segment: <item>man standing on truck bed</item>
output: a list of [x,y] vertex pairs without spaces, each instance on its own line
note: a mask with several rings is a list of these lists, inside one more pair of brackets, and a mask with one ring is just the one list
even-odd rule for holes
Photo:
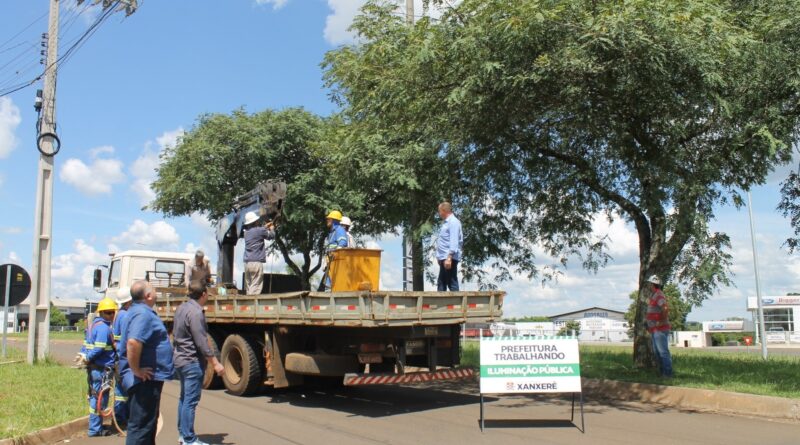
[[187,264],[185,271],[185,285],[188,290],[189,284],[193,281],[198,281],[206,285],[211,285],[211,272],[208,258],[206,258],[204,252],[201,250],[196,250],[194,261]]
[[331,259],[331,253],[337,249],[349,247],[349,240],[347,232],[341,223],[343,218],[342,212],[335,210],[331,210],[326,217],[326,224],[329,230],[328,236],[326,240],[326,264],[323,275],[318,290],[321,291],[327,291],[331,290],[332,284],[331,279],[329,275],[329,271]]
[[217,375],[223,376],[224,368],[209,345],[206,321],[203,309],[208,297],[206,286],[202,282],[193,281],[189,286],[189,299],[179,306],[174,316],[173,326],[174,360],[176,375],[180,379],[181,388],[178,406],[178,424],[179,440],[186,445],[208,445],[203,442],[199,441],[194,430],[195,412],[201,396],[206,364],[211,365]]
[[256,213],[251,211],[246,213],[244,222],[245,226],[244,230],[245,248],[244,256],[245,270],[245,290],[247,295],[256,295],[262,293],[263,281],[263,265],[266,261],[266,250],[265,241],[274,239],[275,235],[272,223],[257,224],[261,219]]
[[457,273],[457,266],[461,259],[461,252],[463,244],[463,236],[461,223],[452,212],[452,205],[448,202],[441,202],[438,207],[438,213],[443,222],[439,232],[436,251],[437,259],[440,267],[437,286],[437,291],[459,291],[459,283]]

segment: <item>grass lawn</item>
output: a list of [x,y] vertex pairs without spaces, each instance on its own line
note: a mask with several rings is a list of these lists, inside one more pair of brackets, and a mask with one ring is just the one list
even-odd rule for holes
[[[672,349],[673,365],[675,377],[669,380],[662,379],[653,372],[635,368],[632,363],[632,346],[609,346],[581,345],[581,375],[588,378],[607,379],[623,381],[709,389],[792,398],[800,398],[800,381],[797,377],[800,370],[800,357],[788,356],[771,356],[765,362],[756,354]],[[468,342],[463,349],[462,365],[477,367],[479,363],[479,342]]]
[[17,437],[44,428],[60,424],[88,414],[86,398],[86,371],[61,366],[51,360],[32,366],[25,364],[25,352],[15,348],[9,348],[9,357],[1,362],[9,360],[23,360],[23,363],[4,364],[0,366],[0,439]]
[[[84,337],[84,331],[53,331],[49,335],[50,339],[61,340],[82,340]],[[28,332],[24,332],[22,333],[9,333],[8,336],[10,338],[14,338],[23,339],[27,340],[28,336]]]

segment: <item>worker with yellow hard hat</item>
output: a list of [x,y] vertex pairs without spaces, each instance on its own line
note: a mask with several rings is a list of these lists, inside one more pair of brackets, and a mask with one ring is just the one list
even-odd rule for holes
[[[111,325],[117,311],[117,302],[113,299],[106,297],[99,302],[97,308],[98,317],[94,319],[87,330],[84,344],[85,350],[85,362],[88,376],[89,392],[88,396],[89,410],[89,436],[103,436],[108,435],[108,431],[103,429],[102,416],[97,412],[98,404],[97,395],[100,393],[104,370],[108,367],[113,367],[116,360],[116,353],[114,347],[114,339]],[[101,409],[105,411],[108,401],[105,395],[100,404]]]
[[[335,250],[348,247],[348,236],[346,230],[341,224],[343,216],[339,210],[331,210],[326,217],[326,222],[329,232],[326,242],[326,251],[328,256]],[[330,290],[331,286],[331,281],[327,271],[331,262],[329,258],[324,273],[318,289],[319,291]]]

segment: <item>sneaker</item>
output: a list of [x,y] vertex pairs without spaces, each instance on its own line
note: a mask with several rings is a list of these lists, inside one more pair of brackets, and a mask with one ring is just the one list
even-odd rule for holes
[[203,442],[198,439],[194,440],[196,441],[190,442],[184,442],[184,445],[210,445],[210,444]]

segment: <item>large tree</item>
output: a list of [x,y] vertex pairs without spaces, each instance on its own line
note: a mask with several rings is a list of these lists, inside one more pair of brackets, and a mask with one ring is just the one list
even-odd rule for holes
[[266,179],[278,179],[287,182],[287,195],[283,219],[277,228],[275,244],[292,272],[300,277],[304,287],[310,288],[309,280],[321,268],[324,243],[327,232],[324,222],[325,212],[331,209],[340,209],[359,221],[359,231],[367,234],[384,229],[371,214],[364,211],[363,201],[339,185],[331,165],[334,148],[327,142],[336,131],[337,123],[300,109],[287,109],[282,111],[269,110],[251,114],[239,109],[230,114],[212,114],[200,116],[196,125],[182,137],[175,147],[167,149],[162,155],[157,178],[153,185],[156,197],[149,207],[168,216],[179,216],[202,212],[214,222],[231,211],[235,199]]
[[479,230],[490,235],[484,244],[472,244],[466,258],[503,260],[493,265],[503,279],[509,276],[507,265],[532,277],[539,273],[533,253],[540,249],[563,262],[576,255],[587,268],[594,269],[608,262],[604,240],[592,234],[592,221],[602,214],[612,219],[619,215],[634,225],[639,239],[639,285],[635,321],[635,362],[641,366],[654,367],[649,338],[645,330],[646,278],[652,274],[681,283],[686,301],[697,306],[721,284],[728,284],[729,240],[725,234],[708,231],[716,206],[742,202],[740,192],[762,182],[774,166],[788,161],[800,114],[798,67],[800,3],[794,0],[757,1],[725,0],[464,0],[437,20],[423,19],[411,28],[396,16],[391,2],[370,0],[352,25],[360,42],[326,55],[326,79],[350,118],[391,135],[421,134],[421,139],[441,141],[442,157],[459,160],[464,206],[487,215]]

